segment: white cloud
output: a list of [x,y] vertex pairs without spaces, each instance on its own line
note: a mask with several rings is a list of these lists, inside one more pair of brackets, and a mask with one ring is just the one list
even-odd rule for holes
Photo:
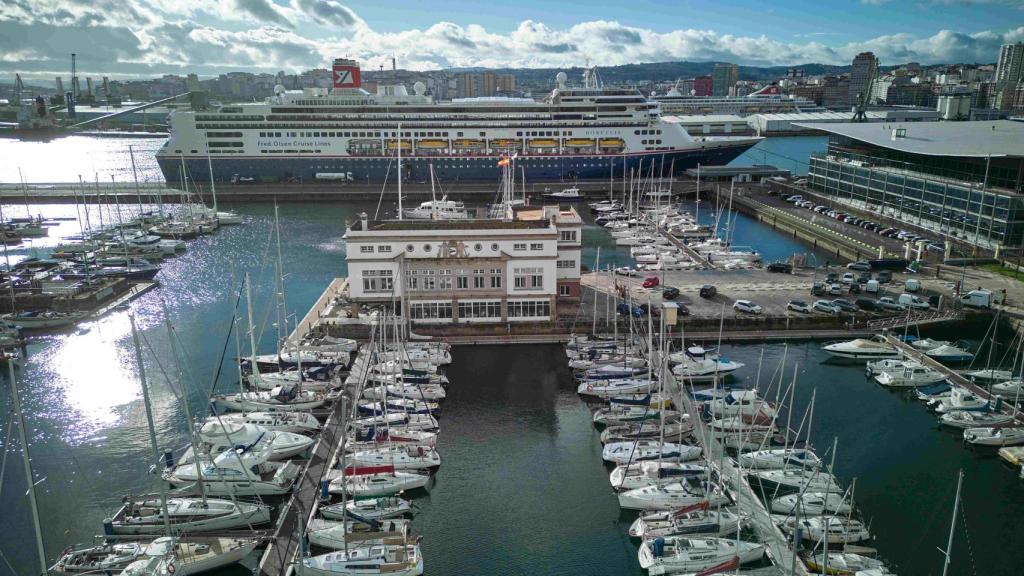
[[47,76],[65,71],[69,51],[80,52],[80,66],[87,74],[148,75],[194,71],[206,75],[232,70],[271,71],[297,71],[326,65],[335,56],[357,57],[367,69],[389,64],[393,56],[407,69],[434,69],[452,67],[560,67],[580,65],[587,61],[600,66],[678,60],[735,62],[748,65],[786,65],[806,63],[848,64],[856,53],[871,49],[887,64],[917,61],[924,63],[968,61],[993,62],[1000,44],[1024,39],[1024,26],[1004,31],[959,32],[945,29],[925,38],[899,33],[842,45],[826,44],[827,31],[810,32],[785,41],[762,36],[739,36],[698,29],[682,29],[663,32],[604,20],[585,21],[566,28],[554,28],[538,20],[523,20],[511,31],[498,33],[477,25],[461,25],[442,21],[423,29],[382,32],[374,29],[349,8],[334,0],[137,0],[4,0],[0,5],[0,55],[0,70]]

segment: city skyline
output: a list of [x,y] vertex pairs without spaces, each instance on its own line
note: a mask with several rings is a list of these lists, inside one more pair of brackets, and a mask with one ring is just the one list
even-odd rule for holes
[[766,12],[743,0],[724,7],[700,0],[676,4],[654,1],[631,3],[628,10],[612,4],[563,3],[556,6],[528,1],[514,7],[477,4],[459,0],[429,10],[416,3],[402,1],[383,6],[362,2],[339,3],[332,0],[231,0],[216,4],[195,1],[137,0],[129,2],[95,1],[14,0],[0,7],[0,77],[7,79],[17,72],[28,80],[69,73],[71,51],[78,53],[79,73],[126,79],[193,72],[205,77],[231,71],[292,72],[327,66],[333,56],[347,56],[360,60],[367,69],[390,66],[394,57],[400,69],[419,70],[472,67],[497,68],[542,68],[581,65],[588,61],[600,65],[673,61],[723,61],[752,66],[781,66],[813,63],[847,65],[858,52],[873,51],[885,66],[912,61],[928,64],[996,61],[1000,45],[1024,40],[1024,26],[1006,26],[1024,17],[1021,2],[941,1],[915,4],[874,0],[858,3],[820,2],[812,13],[796,2],[779,2]]

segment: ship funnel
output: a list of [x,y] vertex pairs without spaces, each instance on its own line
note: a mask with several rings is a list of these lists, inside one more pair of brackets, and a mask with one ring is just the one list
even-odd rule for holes
[[333,88],[357,88],[361,87],[361,82],[360,67],[357,61],[348,59],[335,59],[333,63]]

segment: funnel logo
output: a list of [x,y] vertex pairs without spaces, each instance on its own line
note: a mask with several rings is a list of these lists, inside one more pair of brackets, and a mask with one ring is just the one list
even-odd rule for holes
[[360,71],[358,67],[352,66],[337,65],[333,67],[334,83],[334,88],[356,88],[360,86]]

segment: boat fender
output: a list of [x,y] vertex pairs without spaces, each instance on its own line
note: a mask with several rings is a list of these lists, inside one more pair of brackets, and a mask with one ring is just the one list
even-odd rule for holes
[[113,520],[109,518],[105,518],[102,523],[103,529],[105,535],[110,536],[114,534],[113,527]]
[[588,392],[592,392],[593,390],[593,385],[589,384],[588,384],[586,388],[586,389]]
[[171,563],[169,563],[166,569],[168,574],[174,574],[176,570],[176,568],[175,564]]
[[652,552],[654,557],[659,558],[663,556],[664,552],[665,541],[664,538],[659,537],[654,540],[652,546]]

